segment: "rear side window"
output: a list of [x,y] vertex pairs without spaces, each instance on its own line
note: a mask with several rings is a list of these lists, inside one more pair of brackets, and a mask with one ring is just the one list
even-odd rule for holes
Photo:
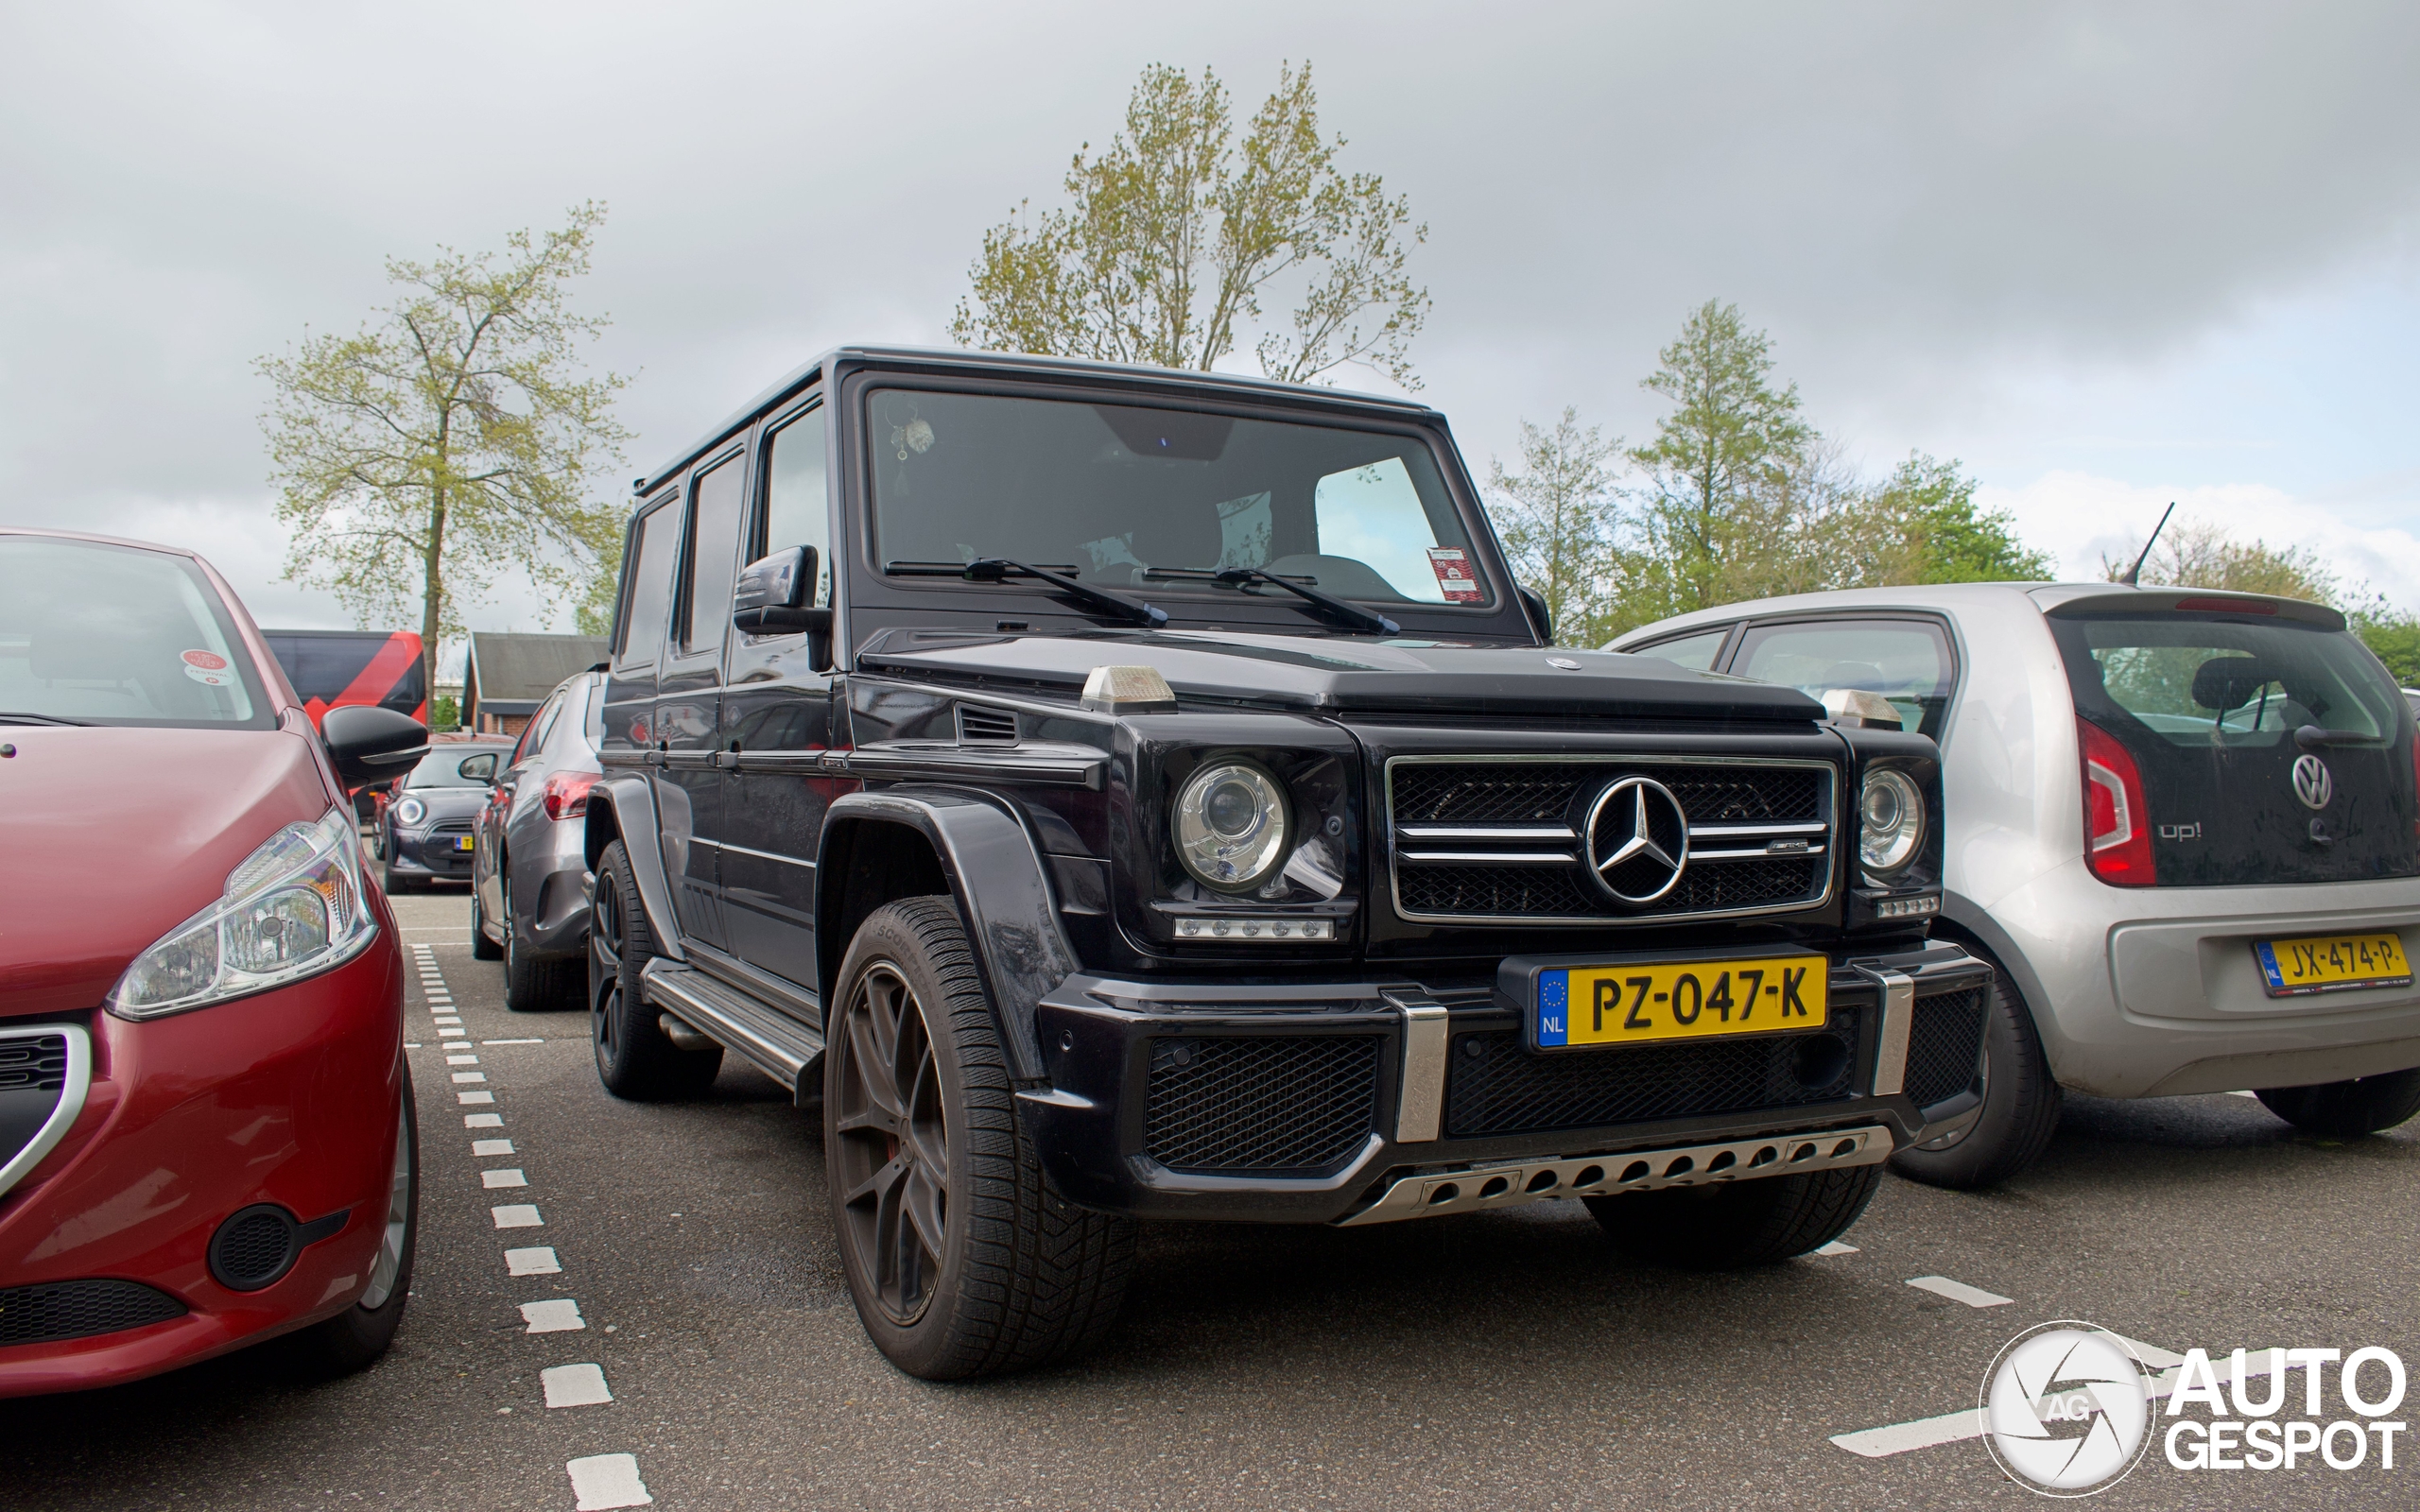
[[661,651],[668,622],[683,512],[675,503],[666,503],[644,519],[630,569],[633,587],[631,607],[620,648],[624,662],[642,666],[654,664]]
[[2414,868],[2413,824],[2420,812],[2409,746],[2411,717],[2399,690],[2350,633],[2282,620],[2256,621],[2161,612],[2130,616],[2049,618],[2080,717],[2116,740],[2143,796],[2159,885],[2253,885],[2410,875]]
[[1710,671],[1732,627],[1725,626],[1713,630],[1635,648],[1633,654],[1655,657],[1690,670]]
[[718,650],[731,623],[733,594],[738,568],[739,534],[743,510],[742,458],[736,455],[704,473],[696,485],[687,588],[683,595],[685,621],[681,638],[683,651],[692,654]]
[[1900,712],[1902,728],[1938,739],[1952,688],[1953,662],[1945,631],[1931,620],[1877,618],[1755,625],[1748,628],[1729,671],[1737,675],[1797,687],[1816,696],[1835,688],[1878,693]]
[[531,753],[544,748],[563,706],[564,695],[560,689],[546,702],[525,729],[507,765],[516,765]]

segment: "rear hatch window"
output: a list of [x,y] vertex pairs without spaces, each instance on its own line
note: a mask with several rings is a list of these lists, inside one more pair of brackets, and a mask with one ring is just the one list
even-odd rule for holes
[[2415,795],[2412,717],[2393,680],[2350,633],[2290,621],[2171,611],[2104,617],[2065,613],[2049,618],[2081,717],[2113,737],[2138,766],[2159,885],[2207,885],[2355,880],[2413,875],[2420,795]]

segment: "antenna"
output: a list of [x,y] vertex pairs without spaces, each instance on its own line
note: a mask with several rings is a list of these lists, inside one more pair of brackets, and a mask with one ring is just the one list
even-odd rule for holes
[[2127,587],[2139,587],[2139,575],[2152,546],[2175,508],[2175,503],[2171,501],[2135,561],[2120,581]]

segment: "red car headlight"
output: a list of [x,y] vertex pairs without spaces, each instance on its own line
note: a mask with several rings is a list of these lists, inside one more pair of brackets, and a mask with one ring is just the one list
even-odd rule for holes
[[376,932],[364,900],[357,839],[348,807],[337,807],[315,823],[286,825],[231,871],[221,899],[176,928],[135,958],[109,996],[108,1010],[120,1017],[137,1021],[189,1010],[274,988],[332,969],[357,954]]

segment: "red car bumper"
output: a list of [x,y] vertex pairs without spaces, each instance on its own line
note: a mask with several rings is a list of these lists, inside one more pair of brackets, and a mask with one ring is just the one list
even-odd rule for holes
[[[380,934],[361,954],[335,971],[280,989],[147,1022],[129,1022],[96,1011],[84,1020],[93,1040],[93,1078],[84,1108],[62,1141],[0,1201],[0,1301],[12,1287],[103,1279],[142,1282],[183,1305],[182,1314],[130,1329],[58,1341],[0,1345],[0,1397],[100,1387],[172,1369],[332,1315],[354,1304],[366,1286],[387,1216],[406,1073],[401,1049],[403,968],[392,918],[380,902]],[[214,1279],[206,1253],[214,1233],[231,1213],[262,1202],[277,1204],[305,1224],[345,1212],[332,1235],[302,1246],[289,1272],[259,1291],[233,1291]]]

